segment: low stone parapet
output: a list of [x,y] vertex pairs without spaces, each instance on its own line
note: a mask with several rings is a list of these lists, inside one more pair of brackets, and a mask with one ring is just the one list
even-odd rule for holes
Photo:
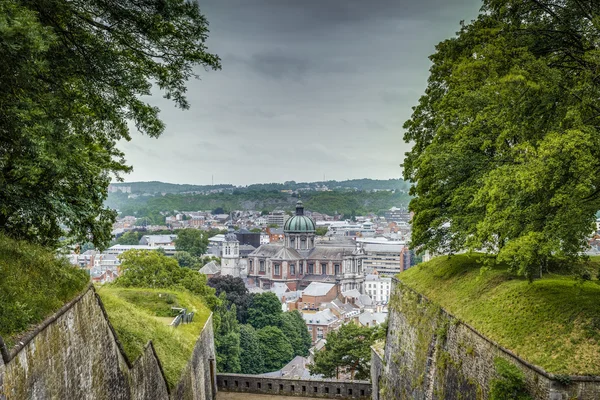
[[217,386],[219,391],[240,392],[254,393],[303,397],[341,399],[369,399],[371,396],[371,383],[367,381],[327,379],[297,379],[266,377],[255,375],[233,374],[217,374]]

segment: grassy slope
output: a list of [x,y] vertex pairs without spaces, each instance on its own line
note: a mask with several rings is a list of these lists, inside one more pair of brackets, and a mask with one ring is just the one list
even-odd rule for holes
[[532,363],[541,367],[550,373],[580,375],[600,375],[600,283],[596,280],[578,284],[572,277],[549,275],[532,283],[516,278],[501,268],[481,272],[478,255],[456,255],[450,258],[440,257],[401,273],[398,277],[405,283],[438,304],[488,337]]
[[6,342],[7,346],[12,346],[18,337],[56,311],[82,291],[88,285],[89,279],[87,272],[70,265],[66,259],[60,259],[56,257],[55,253],[38,245],[31,244],[23,241],[15,241],[0,234],[0,334]]
[[[179,380],[182,372],[190,359],[194,346],[210,312],[201,299],[187,292],[157,289],[121,288],[102,286],[98,291],[113,326],[129,358],[133,363],[142,353],[145,345],[151,340],[162,364],[169,386],[173,387]],[[168,326],[170,311],[170,306],[184,307],[196,313],[191,324],[183,324],[176,328]]]

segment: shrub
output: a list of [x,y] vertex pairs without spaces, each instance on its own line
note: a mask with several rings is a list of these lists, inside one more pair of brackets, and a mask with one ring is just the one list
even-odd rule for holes
[[533,400],[526,389],[524,373],[513,364],[502,358],[498,357],[495,360],[495,368],[499,378],[492,380],[490,387],[490,400]]

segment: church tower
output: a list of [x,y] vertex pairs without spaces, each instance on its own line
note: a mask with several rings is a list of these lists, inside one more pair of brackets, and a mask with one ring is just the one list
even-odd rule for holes
[[228,232],[225,236],[225,240],[223,244],[221,259],[221,275],[223,276],[227,275],[235,277],[240,277],[241,268],[240,264],[239,247],[239,242],[231,226],[230,225]]

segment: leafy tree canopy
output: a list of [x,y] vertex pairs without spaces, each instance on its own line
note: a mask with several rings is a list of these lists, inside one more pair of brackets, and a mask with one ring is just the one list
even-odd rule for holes
[[187,252],[193,256],[197,257],[201,256],[206,253],[208,245],[208,239],[207,235],[203,232],[199,230],[195,229],[182,229],[178,231],[178,236],[175,242],[175,246],[178,251],[183,251]]
[[240,326],[240,344],[241,352],[240,357],[241,373],[246,374],[258,374],[268,372],[264,366],[264,356],[262,353],[256,330],[251,325],[245,324]]
[[305,357],[309,355],[309,350],[312,344],[312,339],[309,333],[304,319],[298,309],[290,312],[281,313],[281,330],[286,333],[289,341],[293,348],[294,356],[301,356]]
[[253,296],[248,291],[242,279],[238,277],[226,276],[219,276],[208,279],[208,285],[215,289],[218,296],[220,296],[223,292],[226,296],[226,300],[231,303],[236,305],[237,315],[238,321],[243,324],[246,323],[248,316],[248,309],[252,301]]
[[309,365],[310,374],[321,374],[327,378],[338,378],[340,372],[350,372],[352,379],[367,379],[370,375],[371,346],[375,340],[381,336],[380,331],[386,327],[376,327],[372,328],[359,326],[355,324],[347,324],[341,326],[339,330],[328,333],[327,340],[326,349],[320,352],[316,353],[313,364]]
[[287,338],[280,329],[274,326],[265,326],[265,327],[257,331],[257,335],[261,352],[264,357],[264,364],[265,370],[269,372],[278,370],[287,364],[293,357],[293,350],[292,346]]
[[180,267],[189,268],[195,270],[201,269],[201,262],[198,258],[193,256],[189,253],[185,251],[175,251],[174,258],[177,262]]
[[223,292],[220,297],[220,301],[215,310],[213,324],[214,324],[216,357],[217,361],[217,370],[220,372],[239,373],[241,368],[240,363],[240,331],[238,322],[236,318],[236,307],[227,301]]
[[65,225],[70,236],[81,242],[91,241],[97,248],[108,244],[115,212],[103,207],[111,179],[130,170],[116,145],[119,140],[130,140],[129,121],[143,134],[157,138],[165,130],[157,108],[146,103],[142,97],[159,91],[181,108],[189,108],[185,95],[187,79],[196,76],[195,67],[220,69],[220,58],[206,51],[207,24],[196,1],[176,0],[170,1],[92,0],[84,2],[7,0],[0,3],[0,142],[0,231],[16,238],[31,240],[46,245],[57,246]]
[[520,274],[533,278],[554,260],[574,260],[585,247],[600,205],[600,108],[597,103],[600,93],[600,82],[596,74],[600,66],[599,29],[600,3],[595,1],[563,0],[486,0],[478,18],[470,24],[463,24],[457,37],[441,42],[431,59],[433,63],[427,89],[406,124],[405,140],[415,144],[404,160],[404,178],[413,182],[410,210],[414,211],[412,243],[421,250],[455,252],[462,249],[482,249],[497,255],[498,261],[506,261]]
[[140,240],[143,235],[143,232],[129,231],[127,232],[126,232],[122,235],[116,240],[116,243],[122,245],[138,245]]
[[213,289],[208,286],[206,282],[206,276],[190,269],[180,267],[175,259],[168,257],[159,251],[145,250],[128,250],[119,256],[121,263],[121,275],[114,281],[114,285],[125,287],[171,288],[181,288],[186,289],[195,294],[202,296],[206,301],[207,306],[212,309],[216,306],[217,300]]
[[282,307],[277,295],[271,292],[266,292],[264,293],[253,295],[252,301],[248,309],[248,317],[247,322],[255,328],[260,329],[267,326],[279,326],[281,321]]

